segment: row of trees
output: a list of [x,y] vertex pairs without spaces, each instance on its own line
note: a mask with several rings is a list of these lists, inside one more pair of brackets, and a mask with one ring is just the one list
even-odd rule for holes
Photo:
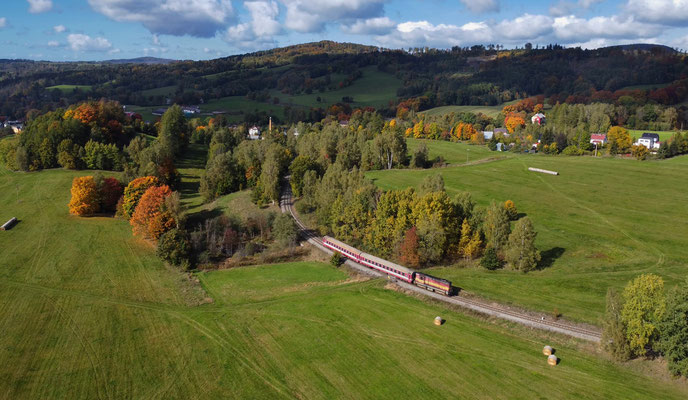
[[667,361],[669,370],[676,375],[688,376],[688,281],[666,294],[663,279],[655,274],[644,274],[629,282],[621,293],[613,289],[608,290],[603,335],[603,345],[616,359],[624,361],[634,357],[643,357],[653,354],[662,354]]

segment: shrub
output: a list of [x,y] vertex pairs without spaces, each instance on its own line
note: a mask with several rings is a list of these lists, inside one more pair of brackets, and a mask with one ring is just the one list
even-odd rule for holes
[[638,160],[644,160],[648,157],[649,151],[645,146],[641,145],[633,145],[631,149],[631,152],[634,157]]
[[127,219],[131,219],[139,201],[148,188],[158,185],[159,183],[158,179],[152,175],[135,179],[128,184],[124,191],[124,197],[122,206],[123,214]]
[[661,339],[660,337],[659,346],[667,361],[669,369],[673,374],[678,375],[688,376],[688,284],[672,292],[668,298],[667,311],[660,325]]
[[334,252],[330,260],[330,262],[333,266],[338,267],[339,267],[345,262],[345,258],[338,252]]
[[94,214],[98,212],[100,208],[99,195],[97,186],[93,176],[74,177],[71,190],[71,199],[69,205],[69,212],[72,214],[81,216]]
[[627,361],[630,357],[631,353],[626,334],[625,326],[621,318],[621,313],[623,306],[622,298],[612,287],[607,291],[606,304],[606,309],[602,334],[602,344],[607,351],[611,354],[613,358],[619,361]]
[[580,156],[584,154],[584,151],[574,145],[568,145],[562,152],[562,154],[569,156]]
[[504,207],[507,213],[509,220],[514,221],[518,219],[518,212],[514,203],[512,200],[508,200],[504,203]]
[[541,258],[539,251],[535,248],[535,239],[537,235],[533,227],[532,223],[528,217],[525,217],[516,222],[513,232],[509,235],[508,246],[506,253],[506,259],[512,266],[515,269],[525,272],[535,269]]
[[298,237],[298,229],[292,217],[286,214],[281,214],[276,217],[273,223],[273,234],[276,240],[284,247],[295,245]]
[[191,244],[189,238],[189,234],[185,231],[175,228],[161,235],[158,242],[157,254],[159,258],[175,266],[182,266],[188,269],[191,265],[190,259],[191,255]]
[[501,268],[502,264],[498,257],[497,253],[495,249],[489,246],[485,252],[483,257],[481,258],[480,263],[481,266],[489,270],[495,270]]
[[115,212],[119,200],[122,196],[123,192],[123,188],[120,182],[116,178],[112,177],[108,177],[103,179],[100,189],[100,193],[101,205],[103,211]]
[[625,288],[623,294],[624,303],[621,314],[621,318],[625,325],[627,337],[632,353],[638,356],[645,356],[647,347],[651,348],[659,336],[658,324],[662,321],[666,308],[666,301],[664,295],[664,283],[662,278],[653,274],[644,274],[631,281]]

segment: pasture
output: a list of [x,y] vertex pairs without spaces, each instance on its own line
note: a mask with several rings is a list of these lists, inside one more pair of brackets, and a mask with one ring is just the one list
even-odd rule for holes
[[[688,157],[643,162],[625,159],[510,154],[507,158],[479,164],[428,170],[410,170],[372,171],[366,175],[383,189],[399,189],[411,186],[419,186],[424,177],[434,174],[442,174],[448,194],[453,196],[460,191],[469,191],[480,206],[487,206],[492,201],[514,200],[519,212],[532,218],[538,234],[536,243],[543,257],[540,270],[525,274],[511,270],[487,271],[478,267],[447,266],[431,268],[430,272],[449,279],[463,289],[497,301],[517,304],[549,315],[556,309],[568,318],[598,324],[604,311],[605,295],[608,287],[620,288],[639,274],[653,272],[664,277],[669,287],[685,279],[688,256],[688,226],[682,223],[688,210],[684,200],[688,185],[685,179]],[[559,171],[561,176],[548,176],[527,171],[528,166]],[[455,144],[444,142],[437,142],[449,148]]]
[[658,134],[662,142],[671,138],[676,132],[674,131],[661,131],[641,130],[628,130],[631,137],[634,142],[639,138],[645,133],[654,133]]
[[492,118],[502,118],[501,112],[504,106],[517,103],[518,100],[508,102],[494,106],[460,106],[454,105],[437,107],[420,112],[429,116],[438,116],[453,113],[457,114],[467,112],[478,114],[478,113],[482,113]]
[[281,106],[247,99],[245,96],[231,96],[218,99],[213,99],[202,105],[201,110],[205,113],[215,111],[223,111],[227,113],[226,118],[230,121],[242,121],[244,114],[263,111],[269,114],[280,118],[284,118],[284,111]]
[[[315,92],[311,94],[287,95],[275,90],[271,92],[272,96],[279,98],[282,104],[292,104],[309,108],[314,107],[321,107],[325,108],[330,105],[341,102],[343,97],[348,96],[353,98],[352,107],[360,107],[371,106],[375,107],[386,106],[390,100],[396,99],[396,93],[398,88],[402,87],[402,81],[392,74],[380,71],[375,67],[366,67],[361,69],[362,73],[362,77],[356,80],[349,86],[338,89],[321,92]],[[339,77],[342,80],[346,78],[345,76],[333,76],[332,83],[337,85]],[[319,96],[321,98],[321,102],[316,101]]]
[[441,156],[449,165],[472,163],[490,158],[503,158],[511,156],[511,153],[490,151],[486,146],[480,145],[472,145],[461,142],[448,142],[435,140],[407,138],[407,146],[409,155],[413,155],[414,151],[424,143],[428,149],[429,158],[432,160]]
[[[537,397],[545,387],[549,398],[686,398],[686,387],[649,378],[638,365],[618,366],[590,352],[588,347],[566,338],[495,324],[383,288],[384,280],[359,281],[324,263],[302,262],[241,268],[189,275],[163,265],[155,256],[152,246],[133,237],[127,221],[107,217],[75,218],[66,213],[71,179],[88,171],[51,170],[32,173],[12,173],[0,168],[0,220],[16,215],[21,221],[10,231],[0,233],[0,326],[4,335],[0,352],[0,389],[3,398],[402,398],[454,398],[459,395],[474,398]],[[545,342],[554,346],[563,362],[555,368],[547,366],[540,350]],[[441,328],[431,324],[437,314],[448,320]]]
[[85,91],[87,92],[92,90],[92,85],[70,85],[64,84],[62,85],[58,85],[47,87],[46,86],[46,90],[52,90],[56,89],[61,91],[64,92],[71,92],[77,89],[81,91]]

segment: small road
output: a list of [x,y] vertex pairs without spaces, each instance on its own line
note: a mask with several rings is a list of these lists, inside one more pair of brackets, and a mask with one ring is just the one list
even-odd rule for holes
[[[396,285],[404,289],[447,303],[459,306],[480,313],[514,322],[534,328],[563,334],[592,342],[600,342],[601,338],[600,332],[561,321],[555,321],[513,310],[506,306],[473,299],[458,295],[449,297],[425,290],[414,285],[398,281],[393,281]],[[282,213],[289,213],[294,219],[300,230],[300,237],[326,254],[332,254],[331,250],[325,247],[319,234],[305,226],[293,210],[293,199],[290,184],[285,184],[283,188],[280,203]],[[376,277],[385,277],[384,274],[356,263],[351,260],[347,260],[346,265],[364,274]]]

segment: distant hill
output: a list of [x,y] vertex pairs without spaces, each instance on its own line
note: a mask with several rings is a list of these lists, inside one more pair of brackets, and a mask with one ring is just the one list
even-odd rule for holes
[[632,51],[634,50],[651,52],[654,51],[665,52],[663,53],[674,54],[678,52],[674,49],[665,45],[654,44],[638,43],[639,44],[634,44],[611,46],[605,48],[612,49],[619,49],[627,51]]
[[160,58],[152,57],[138,57],[140,58],[124,59],[119,59],[107,60],[100,62],[107,64],[145,64],[149,65],[156,64],[169,64],[179,61],[177,60]]

